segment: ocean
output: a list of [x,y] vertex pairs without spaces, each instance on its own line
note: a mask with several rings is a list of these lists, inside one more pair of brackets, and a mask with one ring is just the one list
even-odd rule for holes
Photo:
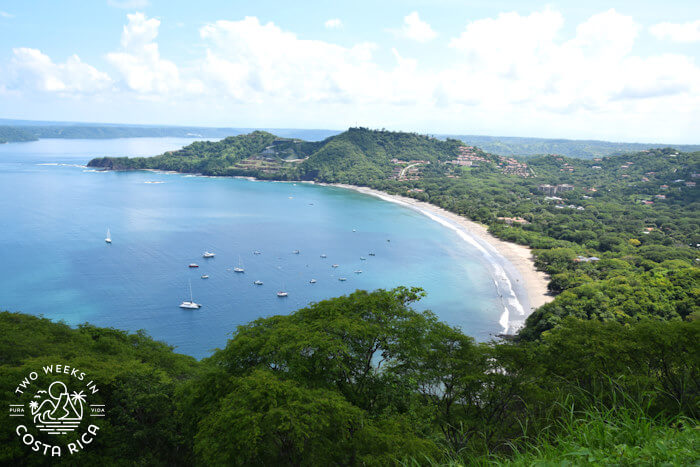
[[[84,167],[91,158],[106,156],[148,156],[179,148],[193,140],[180,138],[133,138],[108,140],[72,140],[52,139],[0,145],[0,310],[21,311],[76,325],[84,322],[133,331],[140,330],[175,347],[176,351],[201,358],[224,346],[237,326],[260,317],[289,313],[310,303],[362,289],[392,288],[401,285],[422,287],[429,294],[413,308],[431,310],[441,319],[479,340],[486,340],[503,329],[498,322],[503,310],[489,267],[476,247],[462,240],[455,231],[411,209],[347,189],[300,183],[281,183],[154,172],[101,172]],[[177,306],[189,297],[190,283],[195,301],[204,305],[198,310],[183,310]],[[214,259],[201,258],[204,250],[216,253]],[[277,298],[277,290],[288,291],[288,298]],[[103,241],[109,228],[113,244]],[[246,273],[232,271],[240,264]],[[200,268],[187,267],[196,262]]]

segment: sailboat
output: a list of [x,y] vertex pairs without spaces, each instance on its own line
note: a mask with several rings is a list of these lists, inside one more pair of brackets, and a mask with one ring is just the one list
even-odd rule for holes
[[108,227],[107,232],[105,239],[105,242],[109,244],[113,243],[112,242],[111,235],[109,228]]
[[196,303],[193,301],[191,284],[191,280],[189,281],[190,301],[183,301],[179,306],[180,308],[187,309],[198,309],[202,306],[201,305]]
[[243,266],[240,255],[239,254],[239,259],[238,266],[234,268],[234,272],[239,273],[243,273],[245,272],[245,268],[244,270]]

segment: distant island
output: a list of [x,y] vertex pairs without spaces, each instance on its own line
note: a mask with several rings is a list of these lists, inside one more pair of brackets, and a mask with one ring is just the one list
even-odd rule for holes
[[88,167],[116,170],[162,170],[217,176],[242,176],[268,180],[309,181],[369,187],[389,194],[404,196],[429,203],[488,226],[493,236],[533,248],[536,266],[551,276],[548,288],[557,297],[531,314],[519,336],[523,339],[535,338],[551,329],[568,316],[626,323],[647,319],[681,320],[700,313],[698,290],[687,285],[700,282],[700,269],[696,267],[697,247],[700,242],[700,192],[695,184],[700,180],[700,152],[687,153],[671,148],[643,151],[632,154],[586,160],[549,155],[524,160],[492,154],[455,139],[442,139],[411,133],[355,128],[318,142],[279,137],[262,130],[213,142],[202,141],[153,157],[121,158],[106,157],[90,160]]
[[[168,126],[164,125],[90,124],[78,122],[62,122],[0,119],[0,143],[33,141],[44,138],[73,139],[101,139],[143,137],[166,137],[209,138],[216,139],[250,133],[256,130],[271,132],[280,137],[303,139],[307,141],[318,141],[343,133],[339,130],[319,129],[294,129]],[[691,145],[613,142],[594,140],[553,139],[528,137],[436,134],[436,138],[442,140],[457,139],[469,145],[476,146],[492,154],[524,157],[553,154],[586,159],[610,155],[617,155],[637,151],[662,148],[672,146],[684,152],[700,151],[700,144]]]

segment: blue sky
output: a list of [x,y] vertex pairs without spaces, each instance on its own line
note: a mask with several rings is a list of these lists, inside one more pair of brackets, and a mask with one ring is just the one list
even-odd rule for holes
[[426,1],[334,2],[101,0],[0,2],[0,118],[249,127],[342,128],[357,125],[433,133],[481,134],[688,143],[700,143],[700,2],[622,2]]

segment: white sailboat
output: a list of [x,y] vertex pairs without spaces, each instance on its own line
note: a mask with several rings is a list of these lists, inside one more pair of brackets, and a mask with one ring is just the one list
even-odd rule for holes
[[277,297],[282,298],[287,297],[288,295],[288,294],[285,290],[285,285],[283,284],[281,289],[276,293]]
[[111,235],[109,228],[108,227],[107,232],[105,239],[105,242],[109,244],[113,243],[112,242]]
[[193,301],[191,284],[191,280],[189,281],[190,301],[183,301],[179,306],[180,308],[187,309],[198,309],[202,306],[201,305],[196,303]]
[[234,268],[234,272],[239,273],[243,273],[245,272],[240,255],[239,254],[239,259],[238,266]]

